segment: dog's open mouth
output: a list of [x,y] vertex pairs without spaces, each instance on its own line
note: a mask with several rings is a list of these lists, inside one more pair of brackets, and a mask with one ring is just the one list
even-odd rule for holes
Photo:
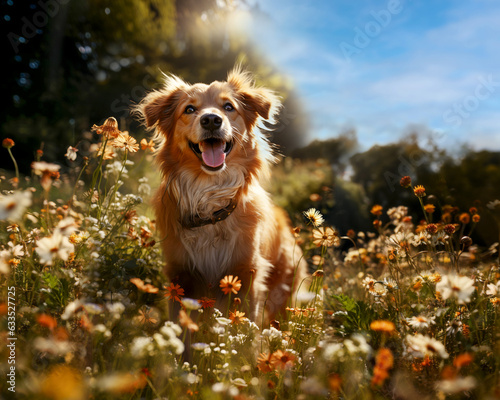
[[197,144],[191,142],[189,143],[192,150],[200,159],[205,167],[210,170],[216,171],[220,169],[224,166],[227,155],[231,152],[233,146],[232,141],[226,142],[220,139],[211,138],[202,141]]

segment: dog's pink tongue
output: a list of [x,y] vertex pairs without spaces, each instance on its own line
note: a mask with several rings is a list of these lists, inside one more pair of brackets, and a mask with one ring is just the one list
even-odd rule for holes
[[205,164],[211,167],[216,168],[222,165],[225,161],[226,154],[224,153],[225,143],[220,140],[211,142],[204,141],[200,143],[200,149],[202,152],[202,158]]

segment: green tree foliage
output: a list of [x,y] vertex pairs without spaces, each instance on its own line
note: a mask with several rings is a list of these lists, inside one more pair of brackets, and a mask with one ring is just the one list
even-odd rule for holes
[[375,145],[367,151],[356,154],[350,159],[353,170],[352,180],[361,184],[364,188],[370,201],[385,207],[400,205],[402,198],[402,193],[399,181],[402,176],[408,175],[419,182],[423,176],[433,175],[434,169],[439,162],[440,155],[433,151],[422,148],[419,144],[416,136],[410,136],[399,142],[387,145]]
[[[1,135],[14,138],[16,142],[16,154],[23,172],[27,174],[36,150],[43,147],[45,159],[49,161],[61,160],[61,156],[69,145],[75,145],[90,126],[112,115],[119,120],[122,128],[137,129],[137,124],[130,115],[131,106],[140,101],[146,92],[160,86],[163,78],[162,72],[176,74],[190,82],[208,82],[224,78],[237,62],[242,62],[258,75],[259,83],[273,88],[282,96],[285,107],[283,120],[273,139],[288,149],[305,144],[304,117],[289,81],[266,63],[265,59],[253,45],[247,32],[237,29],[236,17],[244,15],[250,18],[255,10],[241,2],[206,0],[127,0],[119,2],[108,0],[89,0],[62,2],[55,0],[49,2],[7,2],[5,13],[7,21],[1,26],[9,42],[6,84],[7,102],[0,118]],[[0,167],[11,169],[6,159]]]
[[314,140],[307,146],[297,149],[292,152],[292,157],[304,160],[314,160],[319,158],[327,160],[339,173],[343,173],[348,165],[349,157],[357,150],[358,146],[357,135],[355,130],[350,130],[339,135],[339,136],[325,140]]

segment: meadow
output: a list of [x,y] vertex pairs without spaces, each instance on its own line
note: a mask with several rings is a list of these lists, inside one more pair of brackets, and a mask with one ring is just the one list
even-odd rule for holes
[[[293,232],[314,277],[308,291],[287,308],[287,316],[264,327],[249,320],[241,310],[246,294],[239,292],[238,276],[225,277],[219,285],[229,301],[228,314],[219,312],[210,298],[186,299],[183,288],[166,280],[149,200],[159,178],[151,170],[153,142],[122,132],[108,120],[108,124],[92,127],[93,143],[84,149],[77,143],[66,152],[67,166],[45,162],[42,150],[36,153],[31,175],[23,178],[17,170],[0,180],[0,315],[2,398],[71,400],[92,399],[430,399],[492,399],[500,397],[500,351],[499,342],[500,270],[497,247],[479,248],[470,238],[487,208],[488,224],[500,224],[500,200],[494,198],[483,208],[458,209],[454,204],[434,205],[425,187],[403,175],[397,190],[409,192],[421,204],[419,219],[413,218],[404,204],[387,209],[375,203],[369,210],[373,224],[367,232],[349,230],[342,232],[327,224],[321,210],[327,188],[322,187],[332,174],[327,162],[295,163],[290,158],[275,169],[276,184],[269,187],[281,203],[305,195],[313,205],[295,214]],[[3,139],[1,152],[15,164],[15,140]],[[179,315],[173,312],[175,302],[182,305]]]

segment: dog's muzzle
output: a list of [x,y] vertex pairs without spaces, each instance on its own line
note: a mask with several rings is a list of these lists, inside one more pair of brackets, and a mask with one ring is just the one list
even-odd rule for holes
[[192,150],[208,170],[215,171],[220,170],[224,166],[227,155],[231,152],[233,145],[232,141],[227,142],[216,137],[212,137],[201,141],[200,143],[189,143]]
[[192,150],[202,162],[203,166],[210,171],[217,171],[223,168],[225,164],[226,158],[232,149],[233,143],[225,140],[226,136],[223,131],[223,119],[219,115],[212,113],[208,113],[201,116],[200,121],[200,125],[203,130],[202,140],[198,143],[189,142],[190,146]]

